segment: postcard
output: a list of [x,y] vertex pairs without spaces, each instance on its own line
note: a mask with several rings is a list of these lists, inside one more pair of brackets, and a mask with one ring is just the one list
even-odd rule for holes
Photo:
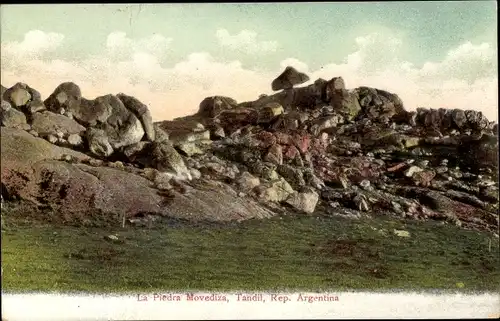
[[497,11],[494,1],[425,1],[417,2],[337,2],[94,4],[1,4],[1,232],[2,320],[136,320],[259,319],[498,318],[500,310]]

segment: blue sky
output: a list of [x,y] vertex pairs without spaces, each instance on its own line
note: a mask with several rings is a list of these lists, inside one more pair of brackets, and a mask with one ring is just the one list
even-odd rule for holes
[[255,99],[262,93],[272,94],[270,83],[286,65],[292,65],[309,74],[312,79],[343,76],[349,89],[364,85],[390,90],[400,95],[409,110],[420,106],[477,109],[482,111],[492,120],[497,118],[497,10],[495,1],[342,3],[179,4],[107,5],[1,5],[1,52],[2,84],[7,87],[21,80],[38,89],[46,96],[62,81],[74,81],[82,87],[83,94],[89,98],[108,93],[126,92],[134,95],[149,105],[156,120],[182,116],[196,111],[199,103],[206,96],[219,94],[231,96],[239,101]]

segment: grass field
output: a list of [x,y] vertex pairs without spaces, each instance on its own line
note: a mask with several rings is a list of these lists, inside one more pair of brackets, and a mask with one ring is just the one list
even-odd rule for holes
[[[121,228],[55,226],[10,219],[4,214],[5,225],[2,231],[2,288],[7,292],[44,291],[101,293],[105,292],[124,293],[161,290],[207,290],[211,291],[252,290],[308,290],[315,291],[338,290],[388,290],[392,289],[413,290],[445,289],[463,291],[498,291],[500,282],[500,265],[498,239],[491,235],[432,222],[401,221],[385,217],[362,220],[351,220],[333,217],[291,216],[232,224],[193,225],[177,223],[149,229],[129,227]],[[410,237],[397,236],[393,229],[409,231]],[[117,235],[117,240],[105,239],[110,235]]]

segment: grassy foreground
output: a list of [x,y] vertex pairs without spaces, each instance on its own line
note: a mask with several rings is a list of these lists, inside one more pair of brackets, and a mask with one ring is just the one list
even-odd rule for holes
[[[40,225],[9,221],[2,233],[2,286],[4,292],[42,291],[84,292],[144,292],[178,290],[207,290],[211,291],[252,290],[304,290],[319,291],[360,289],[377,290],[400,289],[413,290],[442,289],[466,291],[498,291],[500,282],[500,265],[498,239],[489,234],[464,230],[435,222],[417,222],[381,218],[362,220],[351,220],[339,218],[299,216],[223,225],[195,226],[180,224],[156,228],[96,228]],[[410,237],[397,236],[393,229],[409,231]],[[112,234],[118,236],[118,240],[108,240],[104,237]]]

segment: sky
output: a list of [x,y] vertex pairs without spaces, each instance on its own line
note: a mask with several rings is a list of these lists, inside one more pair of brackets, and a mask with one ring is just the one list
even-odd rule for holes
[[400,96],[407,110],[413,110],[418,107],[472,109],[481,111],[491,120],[498,120],[497,10],[496,1],[413,1],[409,2],[256,3],[94,4],[40,4],[0,6],[1,66],[1,84],[7,87],[21,81],[40,91],[47,98],[61,82],[72,81],[79,85],[84,97],[91,99],[101,95],[123,93],[135,96],[149,106],[155,121],[174,118],[195,113],[204,97],[216,95],[230,96],[240,102],[257,99],[260,94],[272,94],[271,82],[289,65],[309,75],[311,82],[319,78],[343,77],[348,89],[367,86],[388,90]]

